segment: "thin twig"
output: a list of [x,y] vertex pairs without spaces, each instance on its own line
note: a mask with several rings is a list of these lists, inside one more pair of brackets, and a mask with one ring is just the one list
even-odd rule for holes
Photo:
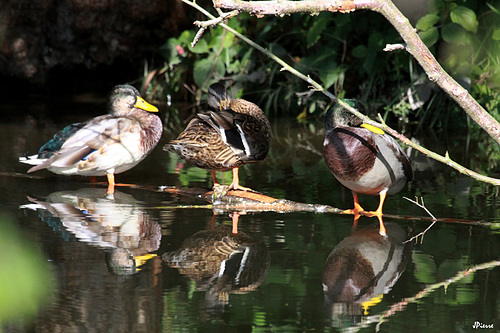
[[[191,43],[191,47],[195,47],[197,43],[202,36],[204,32],[206,29],[205,27],[201,27],[196,34],[192,42]],[[197,25],[195,24],[199,21],[197,21],[193,24]]]
[[432,218],[432,223],[422,232],[418,234],[403,242],[403,244],[407,243],[414,240],[417,242],[419,237],[421,236],[421,242],[422,244],[423,240],[425,234],[437,221],[437,220],[434,216],[425,206],[423,197],[420,198],[421,202],[420,204],[418,201],[418,197],[416,197],[414,201],[406,197],[402,197],[405,199],[413,203],[419,207],[425,210],[428,215]]
[[204,21],[195,21],[194,24],[200,28],[197,33],[191,44],[191,47],[194,47],[202,36],[207,27],[220,24],[222,22],[230,18],[237,16],[239,13],[238,9],[227,13],[223,13],[219,8],[216,8],[216,9],[220,16],[210,20]]

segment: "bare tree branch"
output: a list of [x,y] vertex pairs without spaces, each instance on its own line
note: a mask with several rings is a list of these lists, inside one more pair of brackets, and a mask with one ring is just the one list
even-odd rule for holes
[[413,203],[419,207],[425,210],[427,213],[432,219],[433,220],[431,224],[422,232],[418,234],[403,242],[403,244],[407,243],[411,241],[416,240],[420,237],[421,237],[421,242],[422,244],[423,240],[425,234],[437,221],[437,220],[434,216],[425,206],[424,202],[423,197],[420,198],[421,202],[421,203],[418,202],[418,198],[416,196],[416,200],[412,200],[406,197],[403,198]]
[[421,65],[430,80],[438,85],[453,99],[457,102],[466,113],[500,145],[500,123],[496,120],[460,85],[442,68],[433,55],[419,37],[416,31],[411,25],[408,20],[390,0],[363,0],[297,1],[253,1],[231,0],[214,0],[214,7],[243,11],[259,16],[266,15],[282,15],[300,12],[314,14],[323,11],[338,11],[344,13],[353,11],[357,9],[368,9],[382,14],[395,28],[406,43],[406,49]]
[[[379,123],[372,120],[349,105],[342,100],[338,100],[339,104],[360,118],[366,123],[382,129],[412,148],[416,149],[426,155],[451,167],[462,173],[475,179],[495,185],[500,187],[500,179],[488,177],[477,173],[453,161],[447,154],[443,156],[433,152],[415,143],[403,135],[386,125],[383,121]],[[335,95],[326,90],[318,83],[310,77],[303,74],[269,51],[240,33],[223,23],[223,19],[220,20],[201,7],[192,0],[181,0],[185,3],[195,8],[207,16],[211,20],[196,24],[205,27],[211,24],[217,24],[241,39],[279,64],[283,66],[282,71],[287,71],[310,84],[311,89],[322,93],[333,101],[337,100]],[[366,4],[372,1],[361,1]],[[223,0],[226,1],[234,1],[232,0]],[[289,2],[284,0],[284,3]]]
[[214,7],[227,9],[238,10],[262,17],[264,15],[279,15],[279,16],[296,13],[318,13],[324,11],[348,13],[357,9],[372,7],[376,1],[370,0],[334,0],[318,1],[314,0],[296,1],[251,1],[229,0],[214,0]]

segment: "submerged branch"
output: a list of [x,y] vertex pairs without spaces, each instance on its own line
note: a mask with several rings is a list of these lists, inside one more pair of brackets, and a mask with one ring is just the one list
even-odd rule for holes
[[301,203],[283,199],[279,199],[268,196],[261,193],[237,190],[231,190],[227,191],[228,186],[220,185],[219,187],[224,187],[225,190],[221,189],[214,191],[209,191],[201,189],[181,189],[169,187],[161,187],[159,190],[171,193],[187,195],[194,195],[211,203],[210,207],[216,210],[227,212],[264,212],[268,211],[285,213],[302,211],[303,212],[326,213],[341,213],[343,210],[327,205]]
[[[448,155],[442,156],[427,149],[412,141],[403,135],[388,126],[384,123],[379,123],[372,120],[350,106],[342,100],[336,101],[343,107],[362,119],[366,123],[381,128],[407,145],[434,159],[447,165],[455,169],[461,173],[480,181],[492,184],[496,186],[500,186],[500,179],[493,178],[482,175],[475,172],[451,160]],[[198,10],[208,17],[211,21],[204,21],[219,25],[247,43],[254,48],[261,52],[282,66],[282,70],[287,71],[310,84],[313,90],[321,92],[333,101],[337,100],[335,96],[324,88],[310,77],[303,74],[269,51],[240,33],[223,23],[203,8],[191,0],[182,0],[182,1]],[[201,22],[196,23],[203,28],[210,26]],[[368,1],[364,1],[365,5],[372,2]],[[278,3],[286,3],[287,1]]]

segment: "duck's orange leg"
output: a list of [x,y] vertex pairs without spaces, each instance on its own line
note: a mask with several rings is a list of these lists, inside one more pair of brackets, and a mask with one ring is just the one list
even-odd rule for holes
[[368,216],[377,216],[377,217],[379,221],[379,234],[383,236],[387,235],[386,234],[386,229],[383,222],[382,218],[383,214],[382,211],[383,207],[386,197],[386,192],[382,192],[378,195],[380,196],[380,200],[379,205],[376,211],[368,212],[364,213]]
[[108,173],[107,175],[108,185],[107,194],[114,194],[114,187],[115,185],[114,174],[112,174]]
[[232,169],[233,176],[233,180],[228,189],[228,190],[232,189],[237,190],[248,191],[253,192],[257,192],[249,188],[244,187],[239,185],[239,178],[238,167],[236,167]]
[[352,209],[345,210],[341,213],[344,214],[350,214],[359,215],[360,212],[364,212],[364,209],[360,206],[358,198],[358,194],[356,192],[352,191],[354,202],[354,208]]
[[216,172],[213,170],[211,170],[211,175],[213,180],[213,184],[215,185],[219,185],[219,183],[216,177]]

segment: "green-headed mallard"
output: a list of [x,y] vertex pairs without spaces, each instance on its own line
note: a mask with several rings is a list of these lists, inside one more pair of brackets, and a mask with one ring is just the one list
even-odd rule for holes
[[253,103],[242,99],[231,99],[226,89],[220,82],[210,85],[208,92],[208,105],[215,110],[198,115],[189,122],[186,128],[178,137],[165,146],[164,150],[174,151],[190,163],[198,167],[211,170],[214,185],[218,184],[214,171],[226,171],[233,170],[233,180],[228,189],[234,189],[249,190],[239,185],[238,168],[245,164],[261,161],[265,158],[269,150],[271,134],[270,123],[261,109]]
[[41,147],[38,154],[28,157],[21,157],[19,161],[36,166],[29,169],[28,173],[43,169],[59,174],[68,175],[98,176],[107,175],[108,183],[108,194],[114,193],[114,175],[131,169],[146,157],[157,144],[162,134],[163,126],[159,117],[150,113],[159,111],[156,107],[146,102],[135,88],[129,85],[118,85],[113,88],[108,98],[108,106],[109,114],[93,118],[85,122],[69,125],[55,135],[51,140]]
[[[413,172],[409,160],[395,139],[385,133],[381,130],[369,125],[363,124],[363,121],[336,103],[327,113],[325,117],[326,136],[324,142],[324,157],[328,167],[340,183],[352,190],[354,201],[354,209],[344,212],[357,214],[364,211],[358,201],[358,193],[380,196],[380,203],[378,209],[373,212],[364,212],[368,215],[382,215],[382,210],[386,194],[394,194],[400,191],[408,181],[413,180]],[[364,108],[362,104],[354,100],[343,100],[359,111],[364,113]],[[385,235],[385,228],[380,218],[380,233]]]

